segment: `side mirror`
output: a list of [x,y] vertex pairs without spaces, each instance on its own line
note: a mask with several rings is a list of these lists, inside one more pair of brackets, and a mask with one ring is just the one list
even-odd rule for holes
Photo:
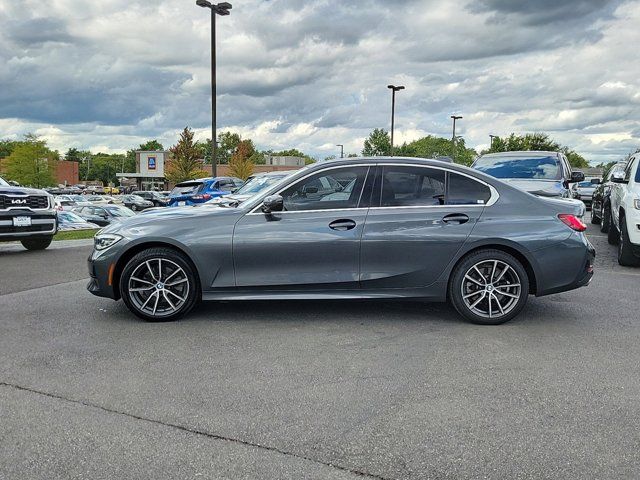
[[572,171],[571,176],[569,183],[573,183],[580,182],[584,181],[585,179],[584,173],[580,171]]
[[283,210],[283,197],[279,195],[271,195],[264,198],[263,202],[262,211],[266,213],[278,212]]
[[597,185],[601,184],[601,180],[598,178],[595,178],[591,179],[591,184],[596,185]]

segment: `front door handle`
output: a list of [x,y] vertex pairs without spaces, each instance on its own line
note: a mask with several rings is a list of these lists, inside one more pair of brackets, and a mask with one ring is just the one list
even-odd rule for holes
[[329,224],[329,228],[339,231],[345,231],[350,230],[356,227],[356,222],[352,220],[348,219],[341,219],[333,221]]
[[467,216],[468,215],[455,213],[456,214],[450,214],[443,217],[443,221],[448,224],[463,224],[469,221],[469,217]]

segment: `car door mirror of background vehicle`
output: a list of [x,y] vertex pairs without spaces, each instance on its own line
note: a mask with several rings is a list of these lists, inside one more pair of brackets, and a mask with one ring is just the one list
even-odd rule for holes
[[597,185],[601,184],[601,180],[598,178],[594,178],[590,180],[591,184],[596,185]]
[[584,173],[581,171],[572,171],[570,180],[569,181],[570,183],[574,183],[584,181],[585,179]]
[[618,183],[625,184],[629,182],[626,180],[625,179],[624,172],[614,172],[611,177],[611,181],[615,183]]
[[263,202],[262,211],[268,214],[274,212],[278,212],[283,210],[283,197],[280,195],[271,195],[264,198]]

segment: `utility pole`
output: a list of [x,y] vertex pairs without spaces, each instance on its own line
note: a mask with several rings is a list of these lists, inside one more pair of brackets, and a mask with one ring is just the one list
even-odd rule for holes
[[452,159],[455,163],[456,147],[456,120],[462,119],[463,117],[461,116],[451,115],[453,122],[452,144]]
[[395,105],[395,96],[396,92],[406,88],[403,86],[388,85],[387,88],[391,89],[392,93],[392,101],[391,122],[390,141],[391,143],[390,156],[394,156],[394,127]]

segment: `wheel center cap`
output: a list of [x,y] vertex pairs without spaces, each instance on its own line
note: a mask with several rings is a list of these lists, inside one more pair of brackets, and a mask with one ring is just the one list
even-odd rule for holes
[[487,285],[486,290],[489,292],[493,291],[494,288],[493,285]]
[[159,283],[156,285],[156,289],[158,290],[162,290],[164,288],[164,284],[163,283]]

